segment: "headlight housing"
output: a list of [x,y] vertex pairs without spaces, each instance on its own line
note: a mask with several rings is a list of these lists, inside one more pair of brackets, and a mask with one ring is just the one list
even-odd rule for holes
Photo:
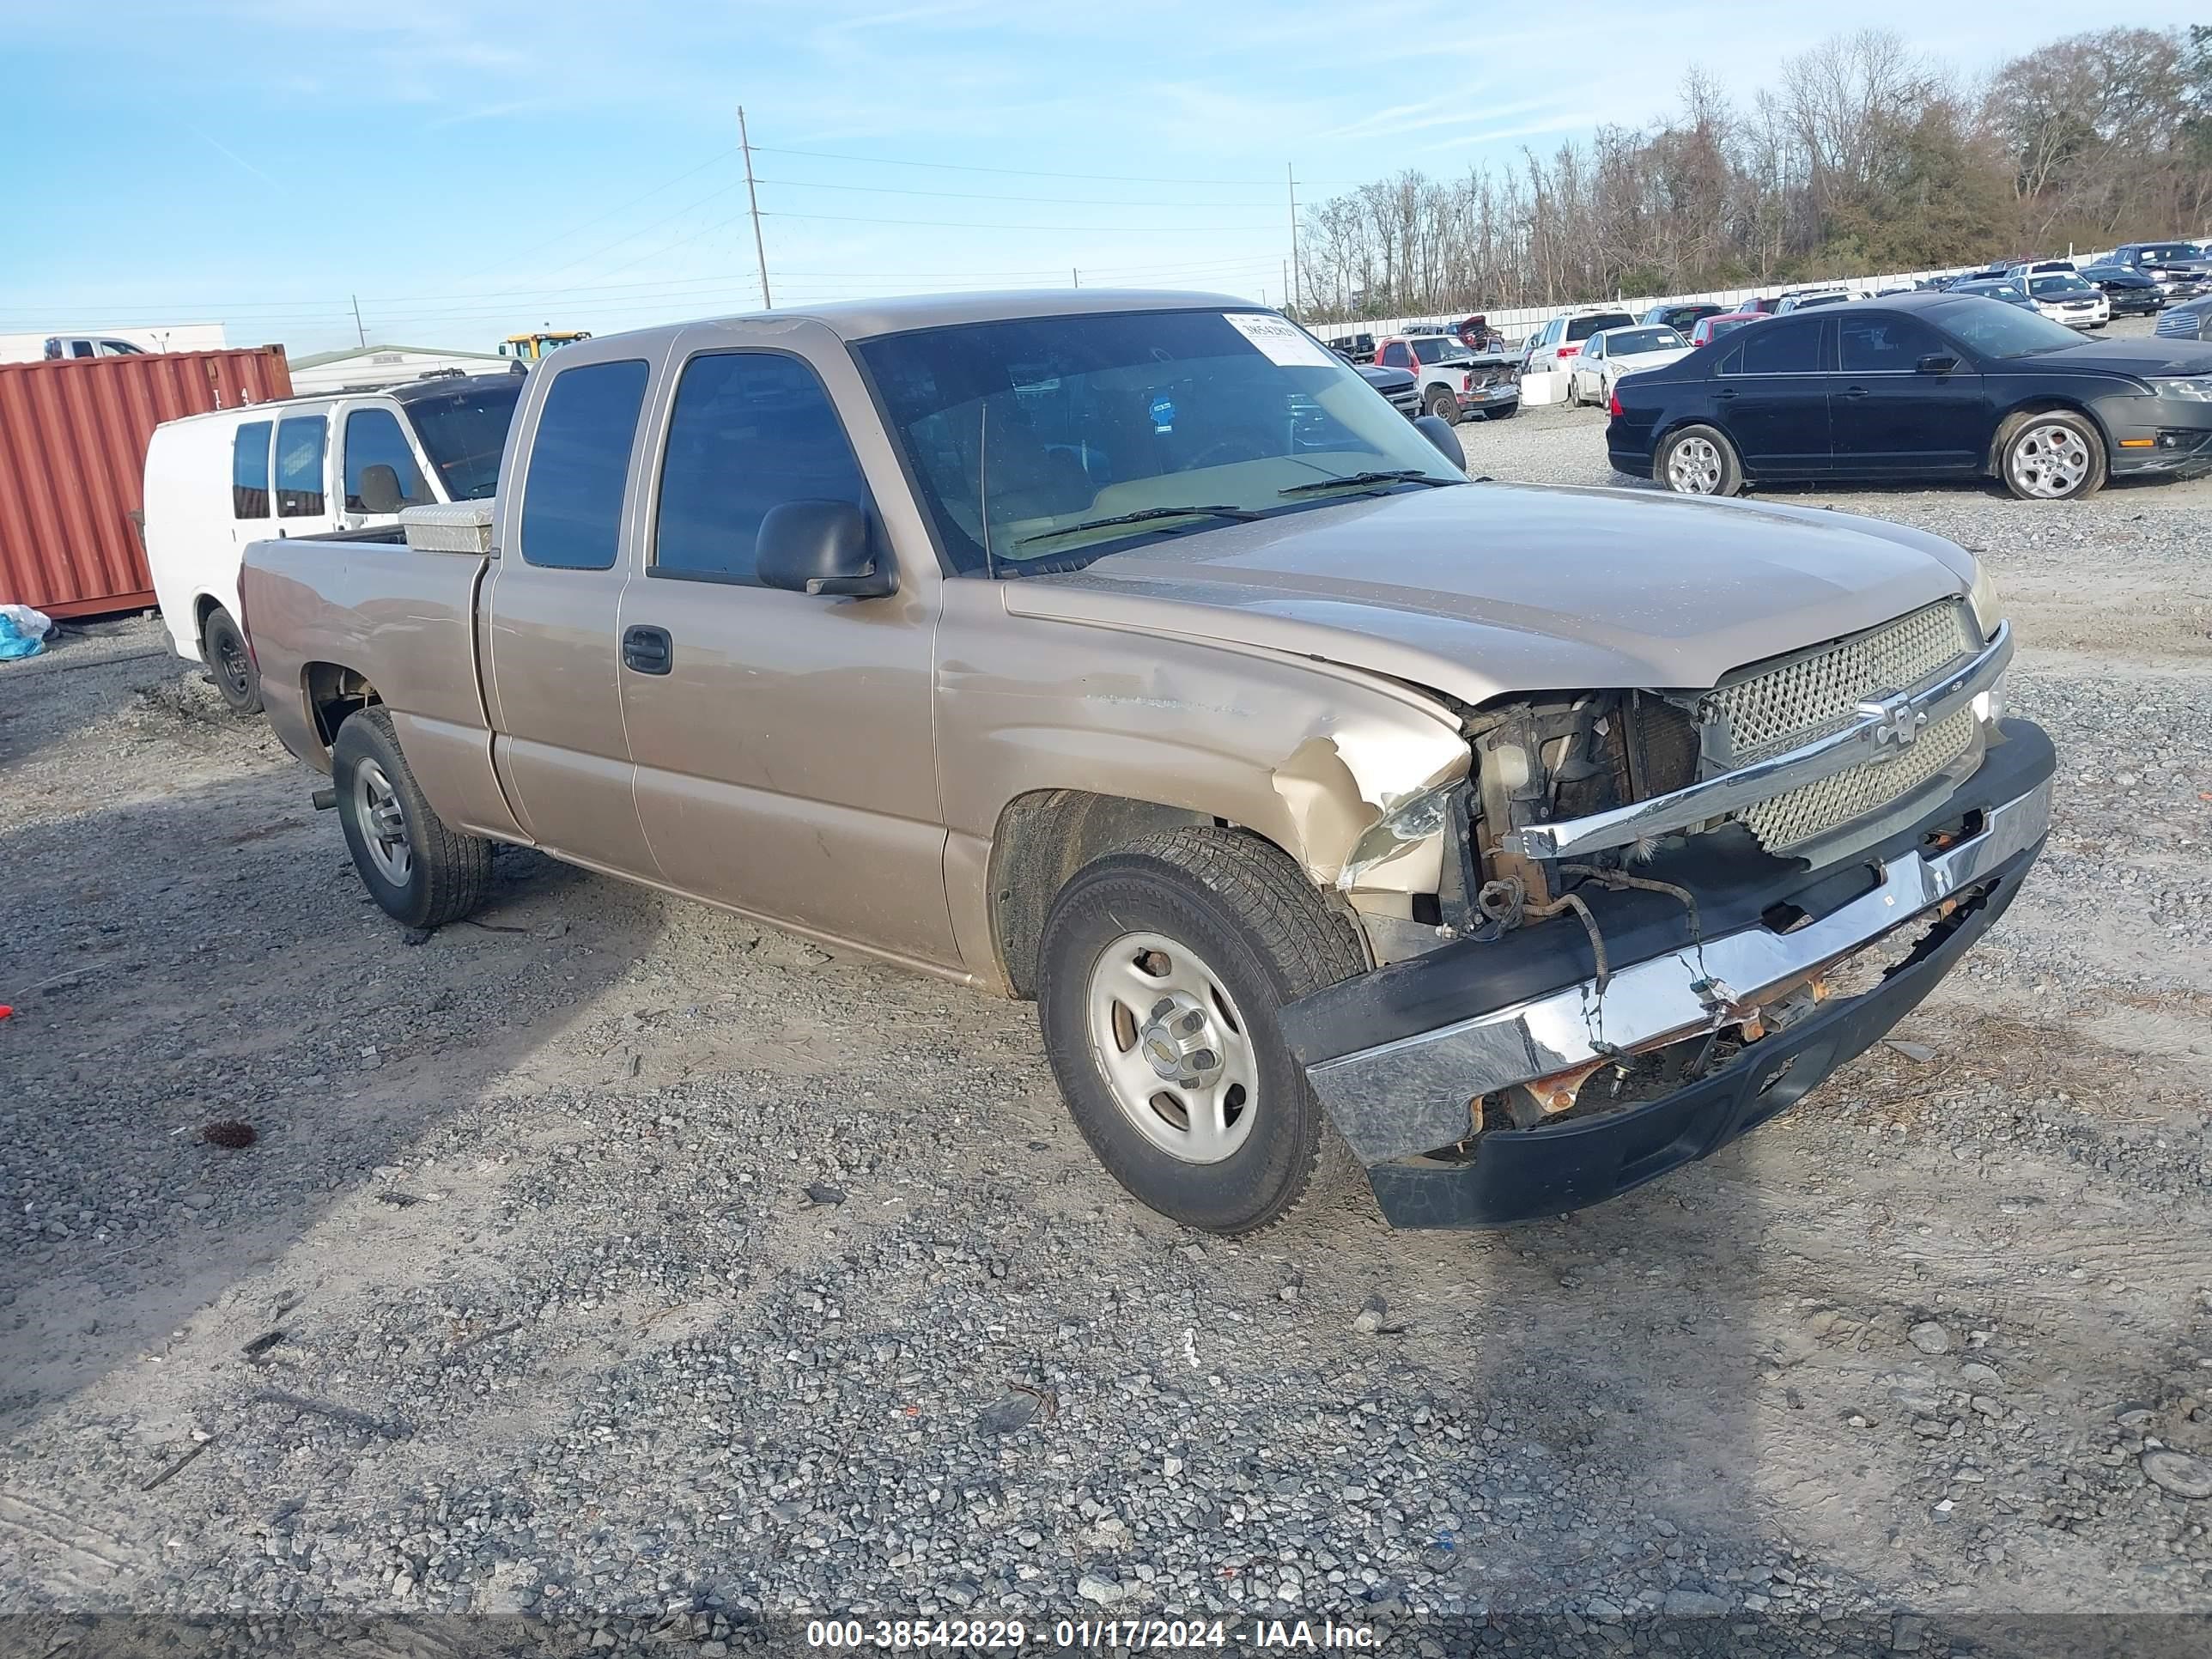
[[2197,377],[2152,379],[2148,383],[2156,395],[2194,401],[2212,401],[2212,375]]
[[1986,641],[2003,618],[2002,605],[1987,564],[1976,561],[1974,578],[1968,594],[1970,606],[1983,639]]

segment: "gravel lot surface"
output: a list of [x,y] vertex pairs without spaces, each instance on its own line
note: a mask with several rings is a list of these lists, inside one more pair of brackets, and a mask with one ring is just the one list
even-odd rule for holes
[[[0,1645],[50,1653],[76,1613],[399,1617],[360,1650],[447,1652],[567,1630],[568,1648],[801,1647],[790,1613],[1314,1616],[1379,1623],[1401,1652],[1465,1650],[1446,1614],[1520,1632],[1533,1650],[1923,1650],[1990,1638],[1994,1613],[2212,1611],[2212,485],[2118,487],[2083,505],[2016,504],[1990,489],[1775,492],[1773,499],[1917,523],[1984,553],[2021,629],[2014,705],[2052,729],[2067,762],[2053,843],[2027,891],[1958,975],[1896,1034],[1773,1125],[1705,1164],[1578,1218],[1496,1235],[1391,1235],[1364,1200],[1241,1246],[1184,1233],[1132,1204],[1096,1170],[1055,1098],[1028,1006],[994,1003],[515,851],[483,917],[414,943],[370,907],[306,775],[137,623],[0,670],[0,862],[10,918],[0,1022]],[[1540,410],[1462,431],[1477,472],[1607,485],[1601,415]],[[295,1626],[228,1625],[208,1639],[246,1644]],[[237,1151],[202,1137],[222,1120],[257,1132]]]

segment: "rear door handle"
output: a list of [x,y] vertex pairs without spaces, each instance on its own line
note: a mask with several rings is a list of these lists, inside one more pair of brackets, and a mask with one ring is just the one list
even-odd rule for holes
[[1854,385],[1846,388],[1844,394],[1848,399],[1863,399],[1869,395],[1868,389],[1863,386]]
[[667,675],[672,668],[672,642],[667,630],[658,627],[634,626],[626,629],[623,640],[623,659],[625,665],[636,672],[657,675]]

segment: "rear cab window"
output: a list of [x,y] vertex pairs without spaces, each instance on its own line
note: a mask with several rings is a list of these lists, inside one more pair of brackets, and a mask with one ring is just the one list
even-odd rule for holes
[[772,351],[702,354],[684,364],[669,417],[648,575],[757,586],[757,545],[760,525],[773,507],[795,501],[840,501],[868,508],[869,498],[846,428],[812,367],[797,358]]
[[611,568],[618,553],[626,483],[649,368],[643,359],[627,359],[573,367],[556,372],[542,407],[529,451],[520,526],[520,552],[526,564],[549,568],[599,570]]

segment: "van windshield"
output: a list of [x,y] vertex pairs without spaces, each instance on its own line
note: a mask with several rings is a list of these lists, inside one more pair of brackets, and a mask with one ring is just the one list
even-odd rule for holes
[[479,380],[462,387],[409,396],[403,401],[405,411],[444,487],[447,499],[456,501],[486,499],[495,492],[501,455],[524,377],[515,375]]
[[1267,312],[1150,310],[983,322],[885,335],[856,344],[945,553],[958,570],[1000,576],[1066,571],[1124,549],[1231,522],[1310,509],[1358,495],[1467,483],[1466,477],[1351,367],[1284,319]]

